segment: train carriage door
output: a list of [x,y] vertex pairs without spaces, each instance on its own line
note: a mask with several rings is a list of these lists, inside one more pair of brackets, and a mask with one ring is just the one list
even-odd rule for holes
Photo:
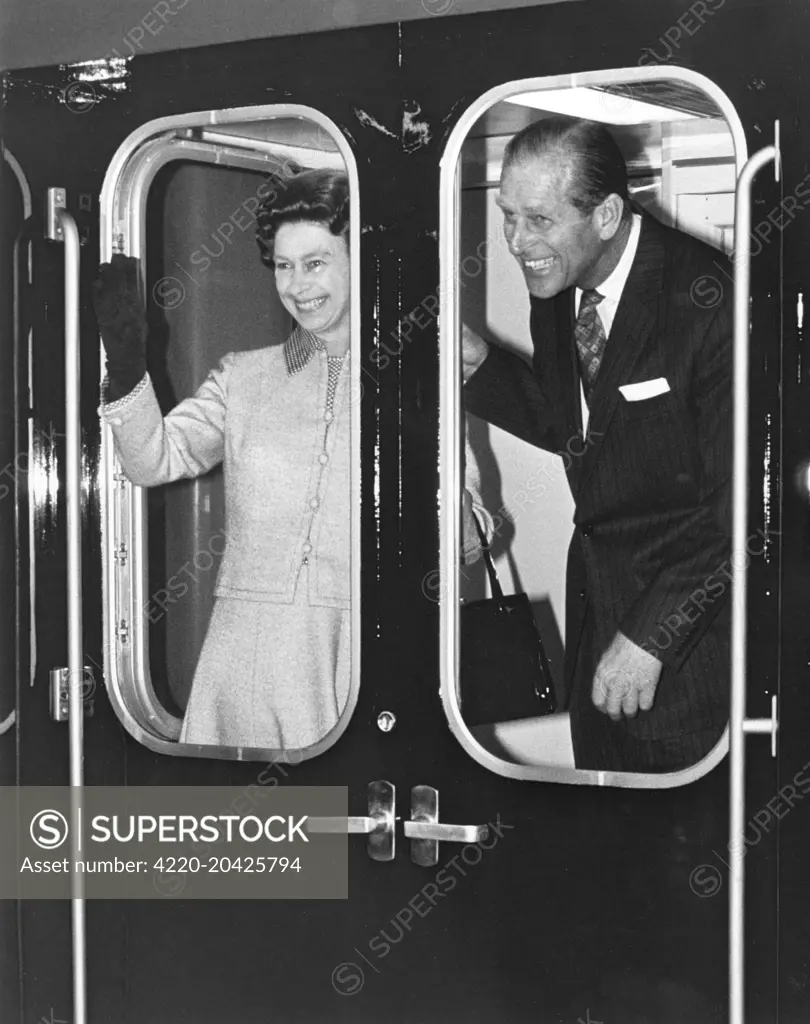
[[[363,551],[366,665],[375,661],[373,617],[380,604],[375,513],[365,513],[365,539],[360,538],[361,509],[375,507],[375,416],[367,412],[361,475],[360,410],[373,408],[360,385],[361,322],[370,337],[376,303],[373,271],[361,283],[360,260],[372,268],[383,240],[370,229],[383,221],[373,184],[380,172],[374,133],[357,149],[348,140],[363,127],[357,115],[396,70],[396,29],[389,27],[354,36],[276,41],[156,57],[142,70],[111,61],[36,73],[39,90],[17,92],[6,138],[18,142],[43,213],[37,224],[43,273],[34,275],[37,324],[34,339],[36,413],[54,424],[55,438],[43,457],[39,517],[31,528],[39,550],[36,625],[42,645],[34,679],[22,692],[19,741],[22,783],[68,783],[66,716],[49,710],[48,673],[66,646],[63,504],[66,472],[83,499],[84,589],[84,651],[94,682],[85,695],[85,785],[234,785],[249,798],[286,785],[335,784],[351,789],[350,852],[354,899],[317,902],[185,901],[157,875],[149,901],[88,901],[82,905],[88,927],[71,930],[70,905],[45,901],[22,904],[17,953],[27,1016],[80,1021],[128,1016],[134,1020],[220,1019],[266,1015],[269,985],[280,1015],[355,1015],[341,985],[351,921],[374,919],[375,901],[383,891],[403,900],[408,878],[384,879],[394,860],[396,717],[382,694],[368,685],[358,706],[361,630],[360,547]],[[349,609],[340,593],[332,603],[347,625],[333,651],[349,683],[344,705],[316,736],[284,745],[260,730],[231,744],[180,743],[180,730],[213,599],[225,525],[222,473],[153,490],[136,488],[119,470],[108,425],[97,414],[104,359],[88,298],[98,262],[122,252],[139,258],[150,329],[148,364],[163,411],[193,393],[225,354],[282,345],[292,326],[256,244],[256,208],[272,186],[267,179],[294,175],[299,167],[343,172],[349,179],[352,348],[319,420],[325,446],[313,452],[306,515],[309,524],[331,471],[348,515],[335,529],[350,542]],[[81,283],[71,299],[82,306],[82,402],[73,424],[84,428],[81,469],[65,461],[64,360],[64,247],[46,236],[44,203],[53,182],[65,185],[60,201],[77,218],[83,251]],[[330,84],[346,66],[356,68],[356,84],[345,93],[312,81],[313,61]],[[328,531],[301,537],[300,565]],[[47,147],[25,128],[39,114]],[[286,102],[257,105],[271,91],[268,75]],[[296,964],[310,960],[310,978],[302,990]],[[350,436],[332,448],[331,422]],[[308,638],[298,634],[298,657],[309,657]],[[303,354],[296,350],[287,376],[294,380]],[[365,53],[370,42],[379,62],[375,73]],[[222,66],[238,67],[223,90]],[[326,353],[313,352],[311,366],[326,365]]]
[[[529,364],[533,353],[527,285],[506,240],[497,200],[505,145],[520,130],[559,115],[599,122],[610,132],[628,167],[631,208],[709,243],[706,266],[683,299],[698,319],[725,302],[725,379],[734,376],[732,296],[750,226],[734,208],[779,204],[777,109],[766,121],[728,100],[729,67],[718,51],[700,71],[634,62],[652,28],[647,20],[614,25],[557,11],[524,55],[509,43],[519,18],[486,22],[487,50],[483,61],[449,23],[404,32],[403,66],[412,73],[404,117],[410,127],[411,204],[439,188],[439,255],[435,263],[427,235],[437,208],[429,202],[411,226],[407,297],[387,357],[388,374],[422,360],[427,377],[433,340],[440,347],[440,550],[436,566],[424,565],[423,590],[439,607],[442,699],[450,729],[473,762],[461,775],[480,795],[483,769],[502,778],[486,785],[535,839],[535,863],[510,862],[517,874],[501,882],[500,898],[528,908],[530,887],[544,910],[542,938],[528,939],[524,919],[497,933],[504,950],[515,931],[527,938],[535,987],[510,973],[510,996],[527,1017],[531,991],[541,1014],[555,1009],[560,1019],[701,1020],[742,1019],[743,991],[751,1020],[772,1012],[774,989],[766,974],[775,968],[776,811],[757,812],[776,792],[776,758],[780,561],[778,449],[780,430],[780,247],[751,239],[751,340],[740,314],[737,350],[750,353],[751,386],[735,392],[738,443],[748,455],[748,466],[737,464],[735,546],[704,572],[728,570],[726,597],[738,608],[747,581],[747,614],[735,626],[735,646],[749,636],[745,657],[727,655],[721,671],[727,680],[748,672],[748,710],[735,699],[730,786],[728,729],[717,723],[715,747],[676,771],[637,772],[575,766],[563,665],[566,616],[576,616],[588,594],[566,590],[566,555],[577,509],[568,481],[582,458],[582,474],[597,472],[575,428],[547,452],[515,429],[525,397],[517,361],[499,360],[486,379],[495,395],[504,380],[521,382],[511,393],[504,383],[502,424],[465,414],[461,342],[463,324]],[[475,480],[491,522],[493,563],[504,592],[527,592],[546,650],[559,713],[513,714],[514,694],[489,694],[487,719],[476,710],[465,720],[467,606],[494,593],[483,561],[467,566],[458,552],[465,539],[463,490]],[[616,416],[653,438],[667,420],[665,391],[656,391],[645,414],[630,389]],[[549,44],[563,23],[579,40],[575,59]],[[746,975],[742,983],[741,866],[746,854]],[[435,452],[414,447],[404,466],[427,475]],[[747,743],[746,814],[728,801],[743,794],[740,752]],[[536,875],[551,863],[558,866],[541,897]],[[664,376],[641,359],[639,381]],[[443,69],[427,86],[419,78],[424,67]],[[668,485],[653,468],[649,488]],[[436,294],[440,295],[438,326],[430,312]],[[607,64],[604,46],[625,58]],[[731,409],[729,405],[727,458],[731,461]],[[441,152],[440,181],[430,159]],[[737,302],[749,308],[744,281]],[[519,829],[503,842],[504,858]],[[463,69],[475,63],[475,85]],[[553,823],[540,839],[540,820]]]

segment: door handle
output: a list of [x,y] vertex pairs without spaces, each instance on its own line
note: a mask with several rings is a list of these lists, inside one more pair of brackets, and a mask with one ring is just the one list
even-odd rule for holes
[[488,829],[486,825],[460,825],[435,822],[425,822],[413,820],[404,823],[404,833],[406,838],[467,843],[474,843],[486,838],[488,834]]
[[[65,206],[66,200],[65,189],[49,188],[47,194],[47,236],[50,240],[63,243],[65,255],[64,290],[65,346],[65,438],[68,663],[67,673],[71,807],[71,856],[73,861],[79,860],[80,844],[79,806],[84,783],[82,683],[84,678],[82,598],[82,485],[80,395],[80,320],[79,316],[80,244],[76,222]],[[73,943],[73,1019],[76,1024],[87,1024],[86,931],[83,875],[74,871],[71,880],[71,908]]]
[[337,817],[311,817],[307,820],[305,831],[313,833],[326,834],[370,834],[381,830],[382,821],[371,817],[353,816],[343,818]]
[[370,858],[376,861],[384,862],[393,860],[395,853],[395,786],[381,779],[370,783],[368,789],[368,808],[369,812],[367,816],[330,817],[309,817],[305,825],[305,831],[315,834],[356,834],[368,836],[367,851]]
[[489,834],[488,825],[463,825],[443,823],[439,822],[439,794],[435,788],[418,784],[411,789],[411,820],[404,823],[404,835],[411,840],[411,860],[421,866],[429,867],[438,864],[439,842],[477,843],[485,840]]

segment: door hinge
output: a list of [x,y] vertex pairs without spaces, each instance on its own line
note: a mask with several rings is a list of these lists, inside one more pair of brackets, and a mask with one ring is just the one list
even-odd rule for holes
[[66,208],[66,192],[64,188],[52,187],[47,190],[46,227],[46,237],[51,240],[64,242],[64,233],[58,215],[58,210]]
[[116,549],[114,557],[116,562],[122,567],[126,565],[128,550],[126,544],[122,542]]
[[[70,704],[69,681],[69,669],[65,667],[50,669],[50,715],[53,720],[59,722],[67,722],[69,718]],[[91,667],[85,666],[82,672],[80,691],[80,697],[84,717],[92,717],[94,712],[93,696],[96,688],[95,678]]]
[[120,642],[123,644],[127,643],[129,639],[129,628],[126,620],[122,619],[119,623],[118,627],[116,630],[116,635]]

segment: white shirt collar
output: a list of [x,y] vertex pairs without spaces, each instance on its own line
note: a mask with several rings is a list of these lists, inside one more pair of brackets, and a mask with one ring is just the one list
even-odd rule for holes
[[[606,318],[610,321],[604,324],[607,336],[612,325],[613,318],[628,278],[637,250],[641,227],[641,216],[633,213],[633,221],[630,234],[619,262],[606,280],[595,288],[604,298],[597,308],[604,322]],[[577,287],[575,301],[575,315],[578,313],[582,290]]]

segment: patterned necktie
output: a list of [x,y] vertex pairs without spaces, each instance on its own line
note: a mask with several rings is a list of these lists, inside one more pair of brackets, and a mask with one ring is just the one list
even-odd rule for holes
[[596,307],[605,297],[595,290],[584,290],[581,296],[579,310],[574,329],[574,333],[580,364],[580,370],[586,401],[590,400],[590,395],[600,368],[606,342],[606,334]]

